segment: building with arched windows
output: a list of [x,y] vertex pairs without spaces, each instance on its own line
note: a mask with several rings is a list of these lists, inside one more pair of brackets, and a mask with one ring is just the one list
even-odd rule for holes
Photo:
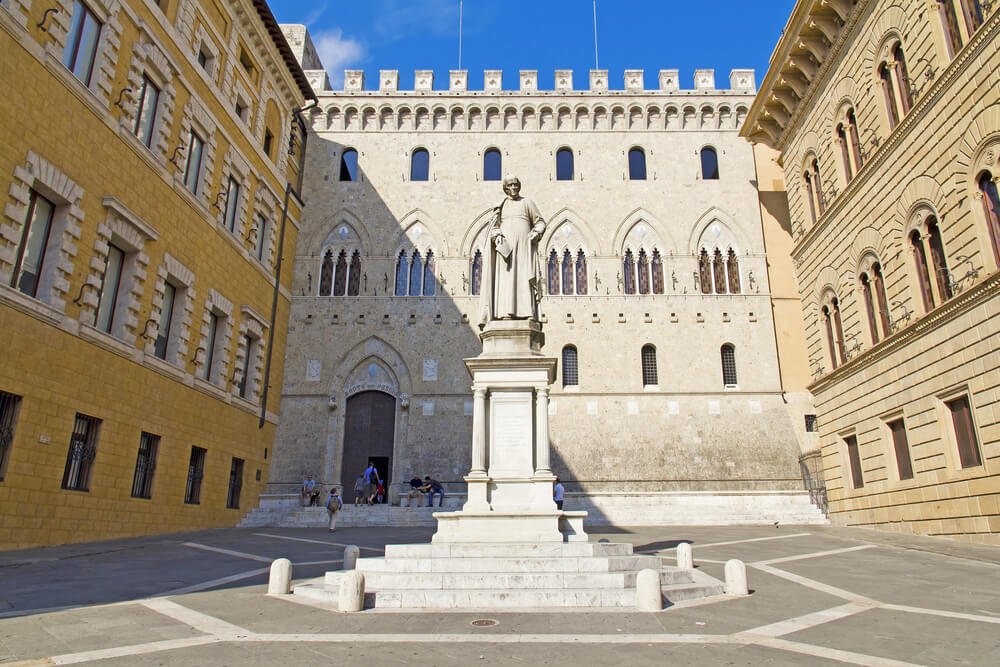
[[[482,351],[477,328],[487,227],[503,197],[501,176],[515,173],[547,222],[539,250],[544,292],[541,308],[546,352],[559,366],[549,405],[554,468],[572,493],[587,493],[596,519],[623,520],[629,505],[671,506],[663,494],[699,493],[750,497],[745,507],[792,495],[820,519],[803,490],[798,457],[811,447],[803,415],[811,410],[801,382],[791,388],[782,378],[774,314],[764,227],[780,233],[778,221],[763,221],[752,146],[737,135],[755,93],[752,71],[734,70],[727,88],[717,88],[711,70],[698,71],[695,88],[681,91],[676,70],[662,70],[654,87],[646,87],[641,71],[628,71],[623,90],[609,91],[606,71],[591,71],[588,85],[574,88],[572,72],[559,72],[556,91],[539,91],[536,71],[520,71],[518,91],[503,90],[501,72],[487,71],[484,91],[467,90],[467,71],[451,72],[444,90],[435,87],[432,72],[417,71],[413,90],[398,89],[398,72],[386,70],[372,89],[366,86],[361,72],[347,71],[343,90],[322,90],[311,121],[304,215],[297,254],[281,428],[274,450],[269,491],[294,491],[306,472],[349,488],[371,458],[396,493],[411,477],[429,475],[445,483],[450,497],[460,498],[469,467],[473,401],[464,360]],[[307,72],[319,88],[324,72]]]
[[943,0],[900,3],[887,0],[797,2],[741,135],[780,152],[787,186],[794,245],[791,250],[797,270],[819,428],[821,469],[825,477],[831,520],[839,524],[943,536],[1000,544],[1000,273],[1000,200],[996,194],[1000,163],[1000,92],[993,74],[999,69],[1000,3],[977,0]]

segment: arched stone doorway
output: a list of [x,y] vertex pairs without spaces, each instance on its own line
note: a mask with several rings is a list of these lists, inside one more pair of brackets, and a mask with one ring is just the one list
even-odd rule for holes
[[396,398],[388,394],[375,390],[359,392],[348,398],[346,405],[343,455],[341,471],[344,488],[343,496],[346,502],[355,502],[354,483],[367,466],[369,460],[373,461],[387,488],[391,482],[395,424]]

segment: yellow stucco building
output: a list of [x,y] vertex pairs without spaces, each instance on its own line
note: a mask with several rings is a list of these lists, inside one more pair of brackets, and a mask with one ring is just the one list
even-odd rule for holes
[[996,191],[1000,169],[1000,3],[975,0],[800,0],[794,7],[741,135],[779,151],[788,193],[794,244],[791,250],[799,283],[809,365],[818,417],[820,447],[831,521],[835,523],[1000,544],[1000,200]]
[[3,194],[0,243],[0,550],[234,524],[254,503],[267,478],[268,456],[277,422],[277,395],[266,388],[281,386],[290,294],[290,270],[281,271],[281,258],[294,254],[301,203],[298,193],[305,134],[298,112],[314,95],[265,2],[246,0],[0,0],[0,137],[0,177]]

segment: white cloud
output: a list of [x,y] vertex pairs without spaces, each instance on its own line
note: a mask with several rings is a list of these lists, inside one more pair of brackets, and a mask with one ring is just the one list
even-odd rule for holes
[[340,27],[317,32],[313,40],[320,58],[331,79],[331,83],[336,86],[342,83],[343,69],[358,67],[365,54],[365,48],[361,42],[344,36]]

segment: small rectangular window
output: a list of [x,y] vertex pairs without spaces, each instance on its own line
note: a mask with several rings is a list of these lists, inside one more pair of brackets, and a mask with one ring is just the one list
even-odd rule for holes
[[578,353],[575,347],[569,346],[563,349],[562,359],[563,363],[562,372],[563,386],[575,386],[579,384],[578,373]]
[[244,466],[244,460],[234,457],[231,462],[231,466],[227,498],[227,508],[234,509],[239,509]]
[[642,348],[641,355],[642,377],[644,386],[653,386],[658,385],[658,377],[656,355],[656,350],[650,344]]
[[131,496],[137,498],[150,499],[151,495],[153,476],[155,468],[160,437],[143,431],[141,434],[134,475]]
[[144,76],[140,91],[133,130],[134,135],[147,147],[151,149],[152,145],[160,95],[160,90],[148,77]]
[[844,439],[847,449],[853,486],[854,489],[862,488],[864,484],[861,460],[856,436],[852,435]]
[[105,273],[103,277],[96,323],[97,328],[107,333],[112,333],[119,296],[121,289],[122,279],[126,256],[124,251],[113,244],[109,244]]
[[11,286],[31,297],[37,296],[53,222],[55,207],[53,203],[33,190],[31,190],[28,210],[12,274]]
[[252,355],[256,352],[255,345],[256,341],[251,335],[245,335],[243,341],[245,352],[242,370],[242,374],[238,389],[240,398],[247,398],[250,387],[250,374],[252,367]]
[[154,349],[155,356],[163,360],[167,359],[170,335],[173,327],[173,322],[177,291],[173,284],[166,282],[164,285],[164,293],[156,339]]
[[258,221],[255,242],[255,255],[259,261],[263,261],[265,246],[265,241],[268,231],[268,222],[266,217],[262,215],[258,215]]
[[241,65],[252,81],[255,76],[255,68],[250,55],[245,49],[241,48],[240,50],[239,61]]
[[197,61],[199,65],[207,74],[212,75],[214,68],[215,56],[205,43],[202,43],[199,47],[197,57]]
[[184,179],[184,185],[191,193],[197,195],[200,188],[200,182],[201,170],[204,146],[204,141],[196,132],[192,131],[191,134],[188,148]]
[[249,106],[243,99],[238,97],[234,107],[234,110],[237,116],[244,122],[248,122],[249,112]]
[[73,8],[73,14],[71,18],[63,55],[63,64],[86,86],[90,85],[100,38],[102,24],[91,10],[80,0],[75,0]]
[[892,437],[894,450],[897,466],[898,475],[900,480],[907,480],[913,478],[912,463],[908,443],[908,439],[903,419],[896,419],[887,424]]
[[945,403],[951,415],[954,429],[955,441],[958,449],[961,467],[968,468],[983,465],[980,452],[968,396],[962,396]]
[[269,129],[265,128],[263,144],[263,150],[268,157],[272,157],[273,134]]
[[101,420],[78,413],[75,418],[74,426],[70,441],[62,484],[62,489],[89,491],[89,485],[94,461],[96,457],[97,437]]
[[17,417],[22,397],[11,393],[0,391],[0,481],[4,480],[13,443]]
[[193,446],[191,450],[184,503],[189,504],[200,504],[200,494],[204,472],[206,454],[206,450],[197,446]]
[[805,414],[804,417],[805,427],[805,431],[810,433],[817,432],[817,415],[813,414]]

